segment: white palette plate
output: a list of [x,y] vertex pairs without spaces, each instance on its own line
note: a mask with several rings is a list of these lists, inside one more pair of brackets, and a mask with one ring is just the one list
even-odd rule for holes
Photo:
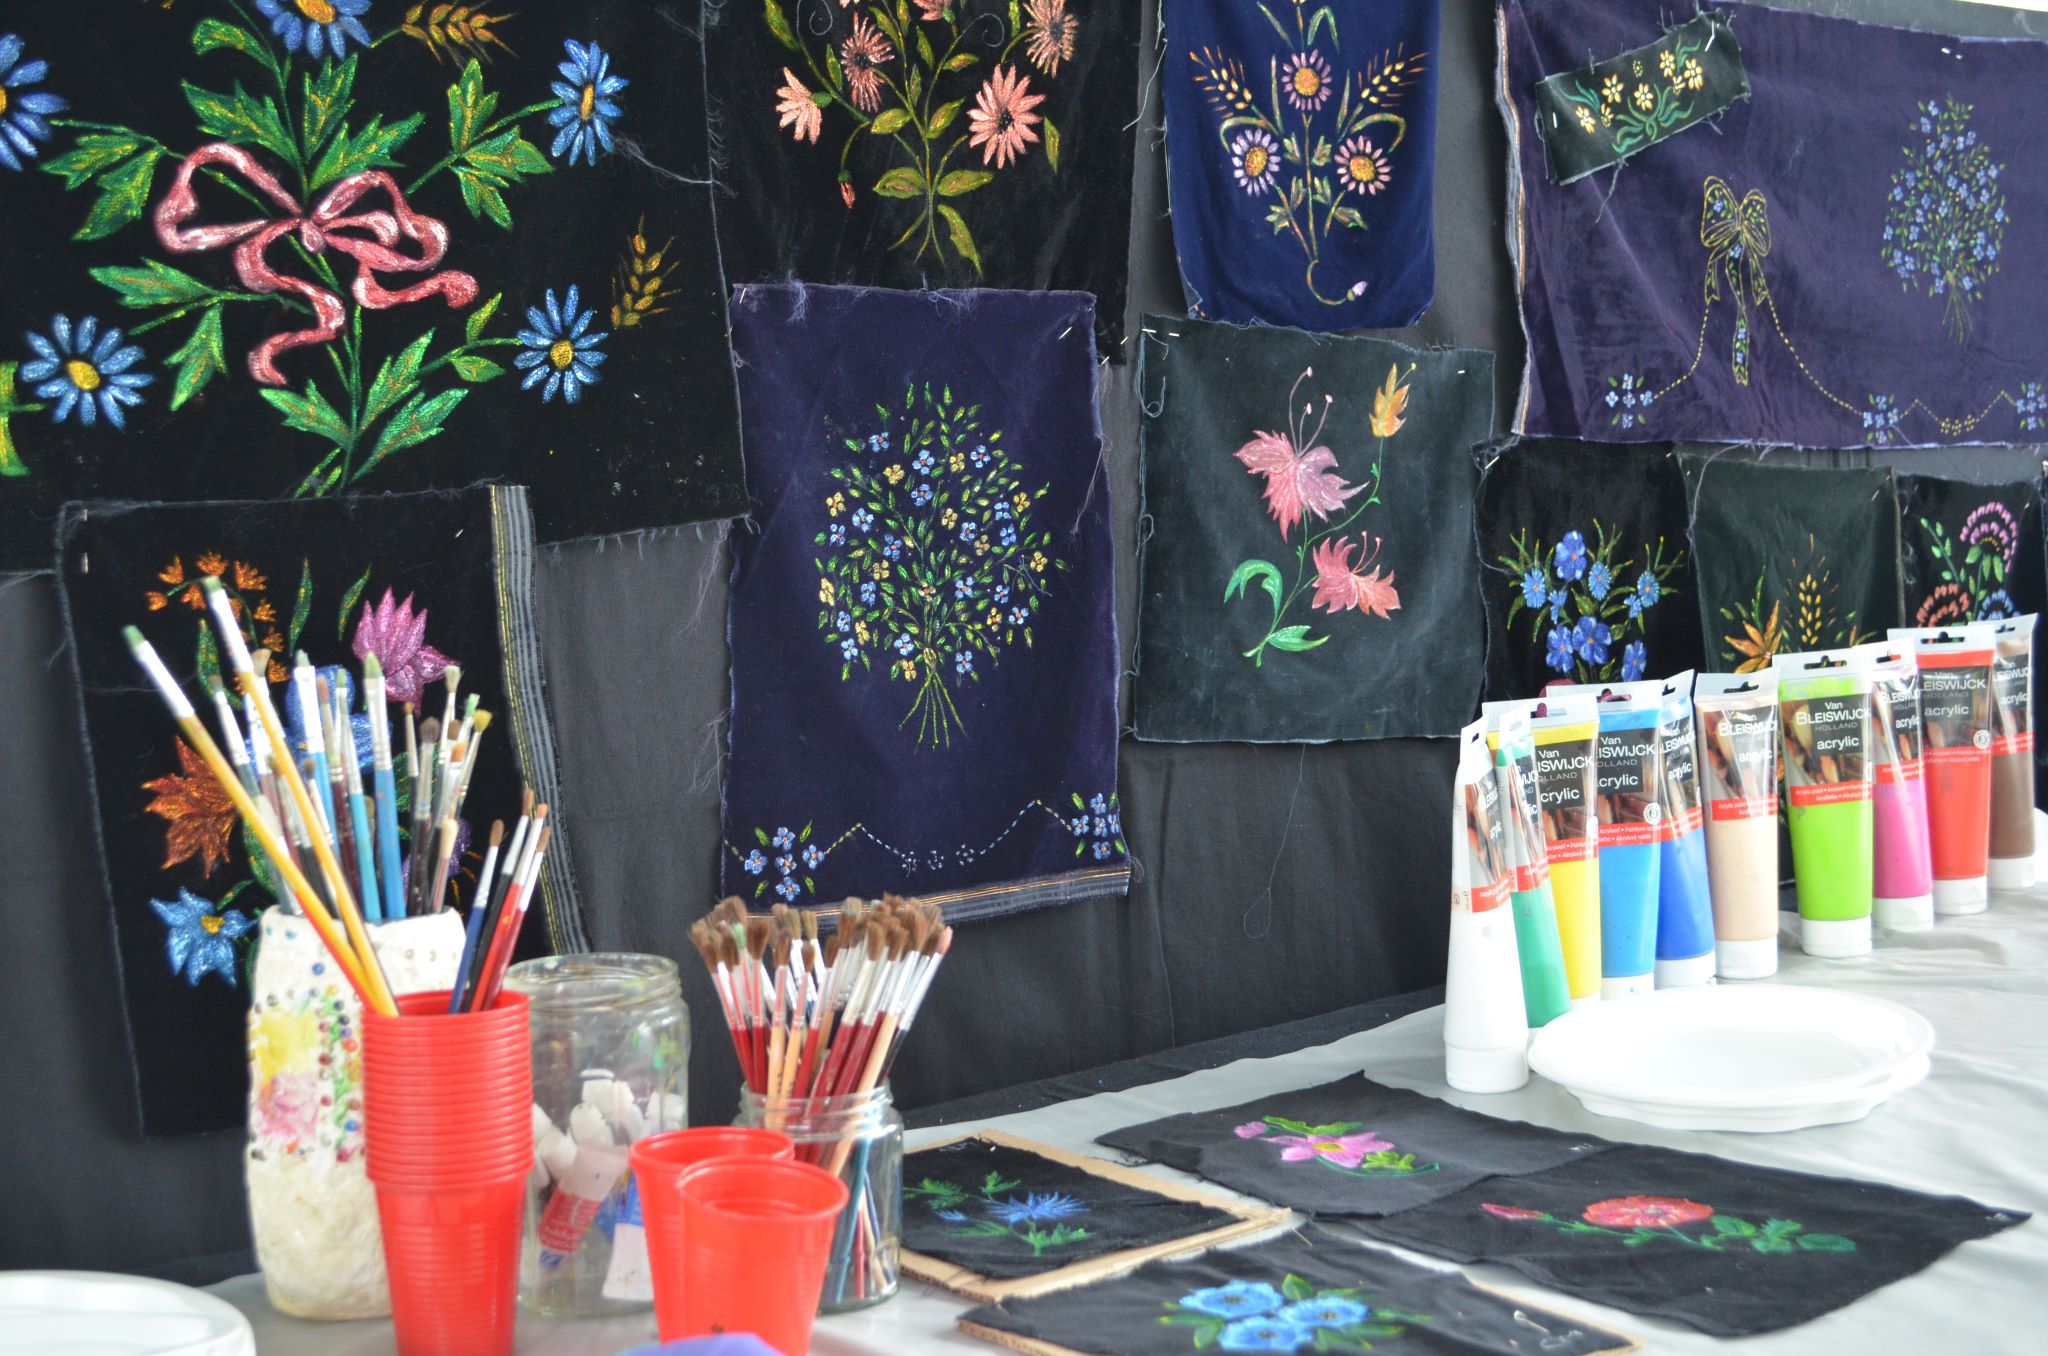
[[251,1324],[231,1304],[198,1290],[161,1281],[105,1273],[50,1271],[0,1272],[0,1352],[13,1356],[214,1356],[256,1356],[257,1350]]
[[1897,1004],[1861,995],[1789,985],[1691,987],[1598,1004],[1566,1014],[1539,1031],[1529,1055],[1532,1069],[1573,1092],[1589,1110],[1671,1128],[1777,1131],[1858,1119],[1887,1098],[1925,1078],[1934,1035],[1925,1018]]

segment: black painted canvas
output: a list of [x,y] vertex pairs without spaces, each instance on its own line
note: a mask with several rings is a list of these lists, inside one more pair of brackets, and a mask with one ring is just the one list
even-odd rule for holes
[[1569,440],[1523,439],[1484,454],[1474,522],[1487,624],[1487,698],[1532,698],[1549,682],[1633,681],[1698,667],[1701,657],[1700,625],[1688,542],[1683,479],[1669,447],[1617,447]]
[[1098,1142],[1199,1176],[1237,1191],[1314,1215],[1369,1217],[1404,1211],[1451,1194],[1490,1177],[1535,1172],[1612,1148],[1604,1141],[1471,1112],[1422,1094],[1380,1085],[1358,1074],[1336,1082],[1262,1098],[1228,1108],[1173,1116],[1099,1135]]
[[1891,469],[1819,469],[1746,461],[1733,456],[1685,453],[1679,456],[1692,513],[1695,566],[1707,667],[1719,671],[1749,672],[1768,669],[1774,655],[1840,647],[1883,638],[1890,627],[1901,625],[1898,503]]
[[1360,1226],[1377,1238],[1461,1262],[1498,1262],[1567,1294],[1638,1313],[1673,1319],[1719,1337],[1770,1332],[1812,1320],[1931,1265],[1959,1244],[1989,1236],[2027,1220],[2026,1212],[1999,1210],[1959,1197],[1936,1197],[1881,1184],[1778,1170],[1668,1150],[1622,1145],[1605,1154],[1529,1177],[1484,1183],[1418,1210]]
[[[243,1027],[259,915],[277,896],[270,868],[202,761],[189,750],[120,636],[124,625],[137,625],[198,704],[223,663],[203,625],[202,578],[216,575],[230,592],[248,647],[270,649],[273,700],[290,730],[302,728],[287,676],[290,654],[303,649],[331,684],[348,690],[366,783],[370,734],[355,680],[365,654],[379,655],[396,723],[402,701],[436,713],[448,665],[496,718],[469,790],[455,894],[474,881],[489,818],[516,816],[522,782],[558,806],[552,747],[531,613],[532,530],[521,488],[479,487],[471,490],[269,503],[233,502],[164,506],[102,504],[69,506],[62,524],[62,584],[119,965],[103,996],[124,1010],[142,1127],[151,1137],[223,1129],[242,1123],[248,1091]],[[574,906],[567,827],[557,820],[537,902],[524,937],[562,948],[584,945]]]
[[1219,1209],[1155,1193],[1054,1160],[1018,1146],[968,1139],[905,1156],[902,1244],[908,1250],[954,1264],[987,1278],[1010,1279],[1033,1276],[1116,1252],[1152,1246],[1230,1226],[1239,1218]]
[[1125,1276],[1075,1289],[970,1310],[960,1322],[996,1338],[1028,1338],[1065,1350],[1111,1356],[1175,1356],[1205,1350],[1284,1353],[1391,1351],[1463,1356],[1483,1352],[1539,1352],[1568,1356],[1627,1351],[1636,1344],[1624,1335],[1476,1288],[1452,1272],[1429,1269],[1334,1237],[1297,1232],[1253,1247],[1214,1250],[1195,1258],[1151,1263]]
[[555,540],[738,514],[745,504],[705,134],[701,44],[664,6],[567,0],[545,6],[413,5],[391,0],[179,0],[179,4],[8,5],[0,21],[0,235],[0,569],[49,569],[56,508],[68,499],[184,500],[307,497],[458,487],[486,479],[529,485],[538,536]]
[[1135,716],[1137,737],[1150,740],[1287,742],[1452,735],[1477,705],[1484,644],[1470,526],[1477,471],[1470,451],[1491,433],[1494,356],[1478,350],[1419,350],[1383,340],[1147,316],[1141,361],[1143,514]]
[[1738,41],[1726,16],[1709,10],[1667,29],[1654,41],[1538,80],[1531,94],[1533,126],[1544,147],[1552,180],[1567,185],[1706,123],[1735,102],[1751,97]]
[[2040,493],[2035,481],[1982,484],[1933,476],[1901,475],[1896,478],[1900,509],[1900,559],[1905,613],[1913,626],[1942,626],[1977,620],[1990,620],[2043,611],[2045,588]]
[[719,149],[718,231],[727,274],[734,283],[790,280],[882,286],[1086,291],[1097,295],[1098,346],[1113,361],[1122,361],[1139,64],[1137,33],[1141,7],[1124,0],[778,0],[732,0],[704,7],[712,118]]

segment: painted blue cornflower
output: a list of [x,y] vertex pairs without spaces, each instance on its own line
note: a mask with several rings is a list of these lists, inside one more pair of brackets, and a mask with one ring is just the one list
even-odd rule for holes
[[774,894],[786,902],[794,902],[801,895],[801,887],[793,878],[785,877],[776,884]]
[[234,941],[255,927],[255,918],[238,910],[221,911],[218,906],[181,887],[175,901],[150,900],[151,906],[167,926],[166,951],[172,972],[183,976],[189,985],[196,986],[207,973],[219,973],[232,987],[237,985]]
[[1611,570],[1605,562],[1595,560],[1587,570],[1586,583],[1588,591],[1596,601],[1604,601],[1611,589],[1613,580]]
[[992,458],[986,444],[982,443],[977,445],[969,454],[969,460],[977,468],[984,468]]
[[855,510],[851,517],[851,522],[854,528],[865,531],[871,527],[875,520],[872,512],[864,508]]
[[824,852],[813,842],[805,846],[800,856],[805,868],[814,870],[824,859]]
[[257,10],[270,21],[271,28],[289,52],[304,54],[317,63],[327,55],[342,57],[349,38],[367,50],[373,40],[359,18],[370,9],[371,0],[255,0]]
[[69,105],[63,97],[31,87],[43,80],[49,71],[46,60],[20,61],[25,44],[18,35],[0,32],[0,165],[15,171],[24,171],[25,162],[38,156],[40,143],[47,143],[54,134],[46,118],[65,110]]
[[919,507],[927,506],[934,497],[933,487],[928,483],[920,483],[912,492],[911,497],[913,504]]
[[1088,1207],[1078,1198],[1063,1192],[1036,1193],[1032,1191],[1021,1200],[1014,1198],[988,1206],[991,1216],[1007,1225],[1058,1221],[1087,1213]]
[[1661,582],[1654,571],[1645,569],[1638,577],[1635,597],[1640,600],[1642,609],[1647,609],[1655,605],[1661,595]]
[[971,651],[960,651],[956,653],[955,660],[956,673],[963,676],[971,674],[973,666],[973,656]]
[[1521,583],[1523,603],[1532,610],[1545,606],[1549,589],[1549,582],[1546,572],[1540,568],[1531,568],[1522,577]]
[[1030,620],[1030,612],[1022,606],[1012,607],[1008,615],[1008,620],[1012,626],[1023,626]]
[[123,344],[124,332],[116,326],[102,329],[96,317],[82,316],[75,325],[62,313],[53,316],[48,337],[31,331],[26,337],[36,356],[18,369],[23,382],[33,382],[36,397],[52,402],[51,421],[62,423],[75,413],[79,424],[90,427],[102,416],[116,429],[125,429],[124,407],[141,403],[140,389],[154,381],[154,375],[130,370],[146,356],[140,346]]
[[1562,673],[1568,673],[1572,671],[1575,642],[1572,628],[1567,626],[1552,627],[1547,636],[1545,663],[1550,669]]
[[1284,1307],[1275,1317],[1280,1320],[1311,1328],[1342,1327],[1364,1321],[1370,1313],[1369,1306],[1357,1300],[1339,1295],[1302,1300]]
[[900,558],[903,541],[893,533],[885,533],[883,538],[882,551],[885,557],[893,561]]
[[1610,627],[1591,616],[1582,616],[1577,621],[1573,637],[1579,656],[1590,663],[1605,663],[1609,657]]
[[1645,672],[1647,660],[1647,651],[1643,640],[1630,641],[1624,648],[1621,675],[1624,681],[1632,682],[1640,680]]
[[597,369],[607,358],[598,346],[608,337],[608,332],[589,332],[595,317],[595,310],[581,308],[579,288],[571,283],[559,303],[552,287],[545,292],[545,307],[528,307],[528,327],[517,332],[517,339],[524,349],[514,360],[515,366],[528,372],[520,389],[531,389],[545,381],[541,396],[545,404],[559,392],[568,404],[578,403],[583,387],[600,381]]
[[1576,581],[1584,575],[1589,559],[1583,534],[1574,529],[1565,534],[1554,551],[1554,565],[1559,577],[1568,582]]
[[793,846],[795,842],[795,833],[785,825],[777,829],[771,837],[772,845],[780,849],[787,849]]
[[1218,1339],[1218,1346],[1228,1351],[1273,1352],[1293,1352],[1314,1339],[1313,1330],[1271,1316],[1239,1320],[1226,1326]]
[[927,447],[919,451],[912,464],[914,470],[921,475],[931,475],[936,468],[936,459],[931,449]]
[[749,852],[742,863],[743,869],[750,874],[759,875],[764,871],[767,860],[766,855],[757,848]]
[[839,611],[835,617],[835,629],[841,632],[851,631],[852,621],[850,614],[845,611]]
[[1561,588],[1552,590],[1547,600],[1552,621],[1561,621],[1569,598],[1567,592]]
[[630,83],[627,79],[609,74],[610,55],[595,43],[585,44],[569,39],[564,45],[568,58],[557,65],[561,78],[549,86],[560,102],[548,115],[549,124],[559,129],[549,153],[573,166],[580,157],[593,166],[600,148],[607,154],[615,149],[611,125],[623,115],[614,97]]
[[828,529],[828,542],[834,546],[844,545],[847,539],[845,525],[834,522]]

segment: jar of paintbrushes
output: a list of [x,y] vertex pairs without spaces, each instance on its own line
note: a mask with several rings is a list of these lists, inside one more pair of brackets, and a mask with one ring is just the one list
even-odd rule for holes
[[779,1130],[793,1141],[797,1161],[814,1163],[835,1175],[848,1186],[849,1200],[835,1225],[818,1310],[822,1315],[865,1307],[892,1296],[897,1289],[900,1250],[904,1121],[895,1109],[888,1085],[838,1096],[805,1097],[765,1095],[743,1087],[738,1125]]

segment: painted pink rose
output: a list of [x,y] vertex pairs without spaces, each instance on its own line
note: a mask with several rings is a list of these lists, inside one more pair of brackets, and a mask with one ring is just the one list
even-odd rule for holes
[[1260,1137],[1264,1134],[1267,1128],[1266,1123],[1262,1120],[1243,1123],[1235,1127],[1235,1135],[1242,1139],[1248,1139]]
[[319,1080],[310,1073],[280,1073],[267,1080],[257,1092],[255,1106],[258,1132],[262,1136],[285,1142],[310,1140],[315,1132],[319,1100]]
[[1270,1142],[1286,1146],[1281,1153],[1282,1161],[1304,1161],[1320,1159],[1344,1168],[1358,1168],[1367,1155],[1392,1149],[1392,1143],[1370,1132],[1360,1132],[1341,1136],[1323,1136],[1315,1137],[1295,1135],[1274,1137]]

